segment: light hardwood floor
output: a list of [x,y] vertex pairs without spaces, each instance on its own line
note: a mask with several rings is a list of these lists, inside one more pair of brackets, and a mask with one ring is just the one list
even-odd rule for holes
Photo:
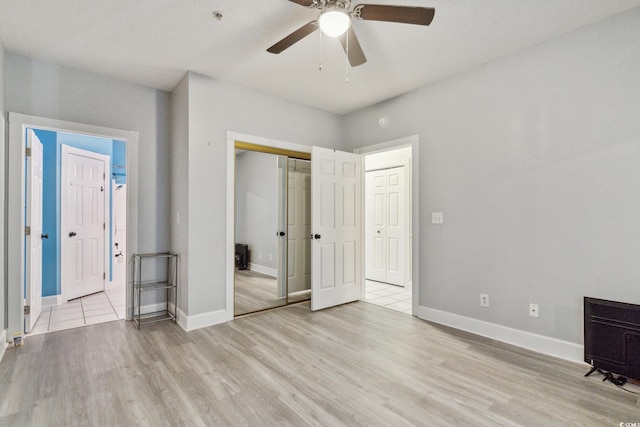
[[231,426],[312,425],[335,426],[464,425],[617,426],[624,422],[640,422],[640,402],[637,395],[629,394],[596,376],[584,378],[585,366],[549,357],[429,323],[407,315],[370,304],[359,302],[312,313],[304,303],[237,319],[221,325],[186,332],[173,323],[162,323],[137,331],[131,322],[118,321],[30,337],[22,348],[8,349],[0,365],[0,425],[22,426],[105,425],[217,425]]
[[267,275],[248,270],[241,270],[235,269],[234,301],[235,307],[234,315],[241,315],[267,309],[281,306],[310,299],[310,290],[290,294],[288,299],[278,297],[277,292],[277,279]]

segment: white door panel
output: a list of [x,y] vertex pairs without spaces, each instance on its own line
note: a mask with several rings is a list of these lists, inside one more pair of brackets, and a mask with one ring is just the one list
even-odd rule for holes
[[26,238],[26,287],[26,301],[30,308],[25,320],[25,332],[31,332],[42,310],[42,269],[43,207],[43,145],[33,130],[28,128],[27,144],[31,149],[31,154],[27,160],[28,175],[27,188],[27,201],[28,205],[26,222],[30,229],[30,233]]
[[310,212],[311,202],[309,198],[311,189],[310,175],[311,171],[310,162],[294,159],[289,159],[288,180],[288,228],[287,232],[288,238],[289,261],[288,266],[288,292],[293,293],[311,289],[311,269],[310,236],[311,231]]
[[361,191],[362,185],[361,173],[362,167],[361,157],[355,154],[336,151],[317,147],[312,148],[312,232],[314,238],[312,244],[312,311],[357,300],[361,293],[361,227],[360,218],[362,211]]
[[62,197],[63,209],[61,235],[61,244],[62,286],[64,299],[68,300],[104,290],[106,276],[105,261],[105,237],[106,233],[105,212],[105,171],[106,167],[104,158],[94,153],[62,145]]
[[404,167],[397,167],[389,169],[367,172],[365,180],[366,184],[366,235],[365,240],[367,261],[366,266],[366,275],[367,279],[405,286],[405,280],[405,253],[405,190]]
[[288,198],[287,179],[287,168],[288,158],[285,156],[277,156],[277,191],[278,195],[277,218],[278,223],[276,232],[277,246],[278,250],[277,257],[277,297],[282,299],[286,298],[287,290],[287,271],[290,254],[286,234],[288,223],[287,225],[289,214],[287,206],[289,202]]

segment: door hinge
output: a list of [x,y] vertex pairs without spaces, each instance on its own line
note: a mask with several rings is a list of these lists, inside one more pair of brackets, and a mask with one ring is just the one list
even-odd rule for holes
[[31,233],[31,227],[29,226],[25,226],[25,235],[29,236]]
[[106,230],[106,223],[103,223],[103,230]]
[[26,147],[25,151],[25,155],[30,158],[32,151],[31,147]]
[[24,315],[30,315],[30,305],[25,305],[24,308]]
[[99,191],[104,192],[104,188],[105,187],[101,186],[101,190]]
[[107,273],[103,272],[103,280],[106,280],[106,274]]

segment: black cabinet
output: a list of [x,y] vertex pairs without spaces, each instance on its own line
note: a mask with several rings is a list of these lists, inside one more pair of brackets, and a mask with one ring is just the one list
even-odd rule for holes
[[246,270],[248,267],[248,244],[235,244],[235,264],[238,269],[242,270]]

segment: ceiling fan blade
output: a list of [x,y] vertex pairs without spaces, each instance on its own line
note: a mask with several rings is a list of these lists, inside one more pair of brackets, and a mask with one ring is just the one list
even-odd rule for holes
[[401,6],[379,5],[362,4],[355,6],[353,14],[356,19],[402,23],[421,25],[429,25],[433,19],[436,10],[432,8]]
[[[348,47],[348,58],[350,63],[352,67],[355,67],[364,64],[367,60],[355,33],[351,27],[349,27],[348,31],[343,34],[340,38],[341,43],[346,53]],[[347,36],[348,38],[348,46],[347,43]]]
[[266,50],[269,52],[276,54],[280,53],[291,46],[318,29],[317,21],[311,21],[293,32]]
[[295,3],[306,7],[309,7],[313,4],[313,0],[288,0]]

